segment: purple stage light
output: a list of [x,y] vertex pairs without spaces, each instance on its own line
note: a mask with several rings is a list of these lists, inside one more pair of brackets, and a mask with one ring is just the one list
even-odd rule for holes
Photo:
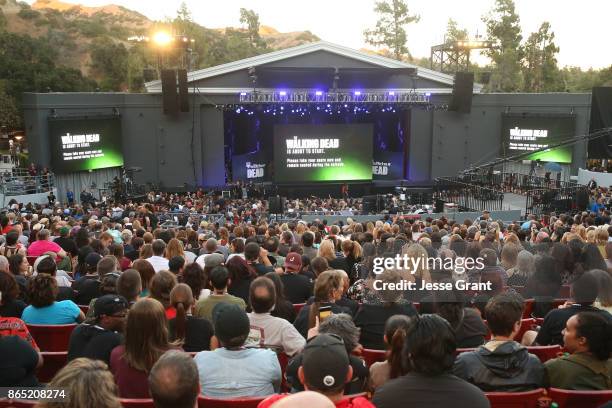
[[286,91],[280,91],[279,94],[281,96],[286,96],[287,92],[286,94]]
[[395,92],[394,91],[390,91],[389,90],[388,95],[393,96],[395,95]]
[[240,94],[241,96],[245,96],[248,94],[245,92],[241,92]]
[[361,95],[361,91],[354,91],[354,95],[356,96],[360,96]]
[[323,92],[321,91],[316,91],[315,94],[317,96],[322,96]]
[[429,92],[425,93],[426,98],[427,97],[430,97],[431,96],[431,92]]

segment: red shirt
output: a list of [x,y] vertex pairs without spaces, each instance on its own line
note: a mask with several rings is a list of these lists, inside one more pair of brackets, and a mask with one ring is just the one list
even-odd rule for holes
[[121,345],[114,348],[111,353],[110,360],[110,369],[114,376],[118,389],[119,397],[124,398],[150,398],[148,380],[148,373],[133,368],[127,363],[123,357],[125,353],[125,347]]
[[17,336],[21,338],[30,344],[34,349],[38,351],[39,349],[35,341],[31,335],[26,325],[21,319],[13,317],[0,317],[0,337],[9,336]]
[[[363,397],[349,398],[351,397],[346,397],[341,400],[335,403],[336,408],[377,408],[370,401]],[[279,394],[268,397],[264,400],[258,404],[257,408],[268,408],[276,402],[290,395],[291,394]]]
[[57,253],[63,250],[59,245],[54,242],[45,240],[37,240],[31,244],[28,248],[27,253],[28,256],[35,256],[37,257],[47,252],[52,252]]

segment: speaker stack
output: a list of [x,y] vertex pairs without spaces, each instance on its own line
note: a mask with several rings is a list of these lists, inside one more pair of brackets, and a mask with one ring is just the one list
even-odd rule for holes
[[163,70],[161,71],[163,111],[165,115],[175,115],[181,112],[189,112],[189,101],[187,75],[187,71],[183,69],[179,70]]
[[449,111],[455,111],[460,113],[467,114],[471,112],[474,78],[474,72],[457,72],[454,81],[452,97],[448,107]]

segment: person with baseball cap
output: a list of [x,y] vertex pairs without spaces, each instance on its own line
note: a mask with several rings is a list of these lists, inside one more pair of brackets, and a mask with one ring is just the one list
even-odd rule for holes
[[276,353],[268,349],[248,348],[243,348],[250,331],[250,321],[245,311],[239,305],[227,303],[218,303],[212,311],[215,336],[221,347],[211,351],[202,351],[195,356],[194,360],[198,368],[201,389],[201,393],[209,397],[220,398],[233,398],[271,395],[279,390],[281,379],[281,370]]
[[304,275],[300,274],[302,267],[302,259],[300,254],[296,252],[289,252],[285,258],[284,267],[284,274],[280,276],[284,286],[285,296],[291,303],[296,304],[305,303],[312,295],[313,283],[309,278]]
[[68,352],[68,361],[81,357],[101,360],[109,364],[111,351],[122,342],[123,338],[122,334],[124,329],[127,314],[129,307],[128,301],[122,296],[109,294],[97,298],[94,305],[94,317],[87,320],[74,329],[70,337]]
[[[337,408],[368,408],[375,406],[365,398],[359,397],[350,399],[344,397],[345,384],[352,380],[353,372],[344,343],[341,337],[331,334],[319,334],[308,341],[302,354],[302,364],[298,370],[298,378],[306,390],[318,392],[330,399]],[[287,394],[271,396],[259,404],[258,408],[267,408],[271,406],[277,401],[286,398]]]

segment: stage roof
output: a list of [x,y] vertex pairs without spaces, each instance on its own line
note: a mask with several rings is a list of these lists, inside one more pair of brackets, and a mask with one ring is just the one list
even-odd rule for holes
[[[281,76],[285,73],[288,79],[299,72],[310,71],[312,75],[326,73],[337,68],[344,74],[369,76],[368,71],[376,72],[382,77],[395,77],[396,83],[404,84],[393,87],[399,90],[416,88],[420,91],[436,94],[451,94],[454,81],[454,76],[393,59],[356,50],[328,42],[320,41],[256,56],[188,73],[188,82],[190,90],[206,94],[233,94],[252,88],[248,72],[249,68],[253,67],[260,73],[277,71]],[[145,83],[147,93],[161,93],[161,80]],[[416,76],[411,85],[406,85],[406,78],[416,69]],[[474,84],[474,93],[479,93],[483,86],[479,84]],[[258,85],[258,88],[265,88],[265,85]]]

